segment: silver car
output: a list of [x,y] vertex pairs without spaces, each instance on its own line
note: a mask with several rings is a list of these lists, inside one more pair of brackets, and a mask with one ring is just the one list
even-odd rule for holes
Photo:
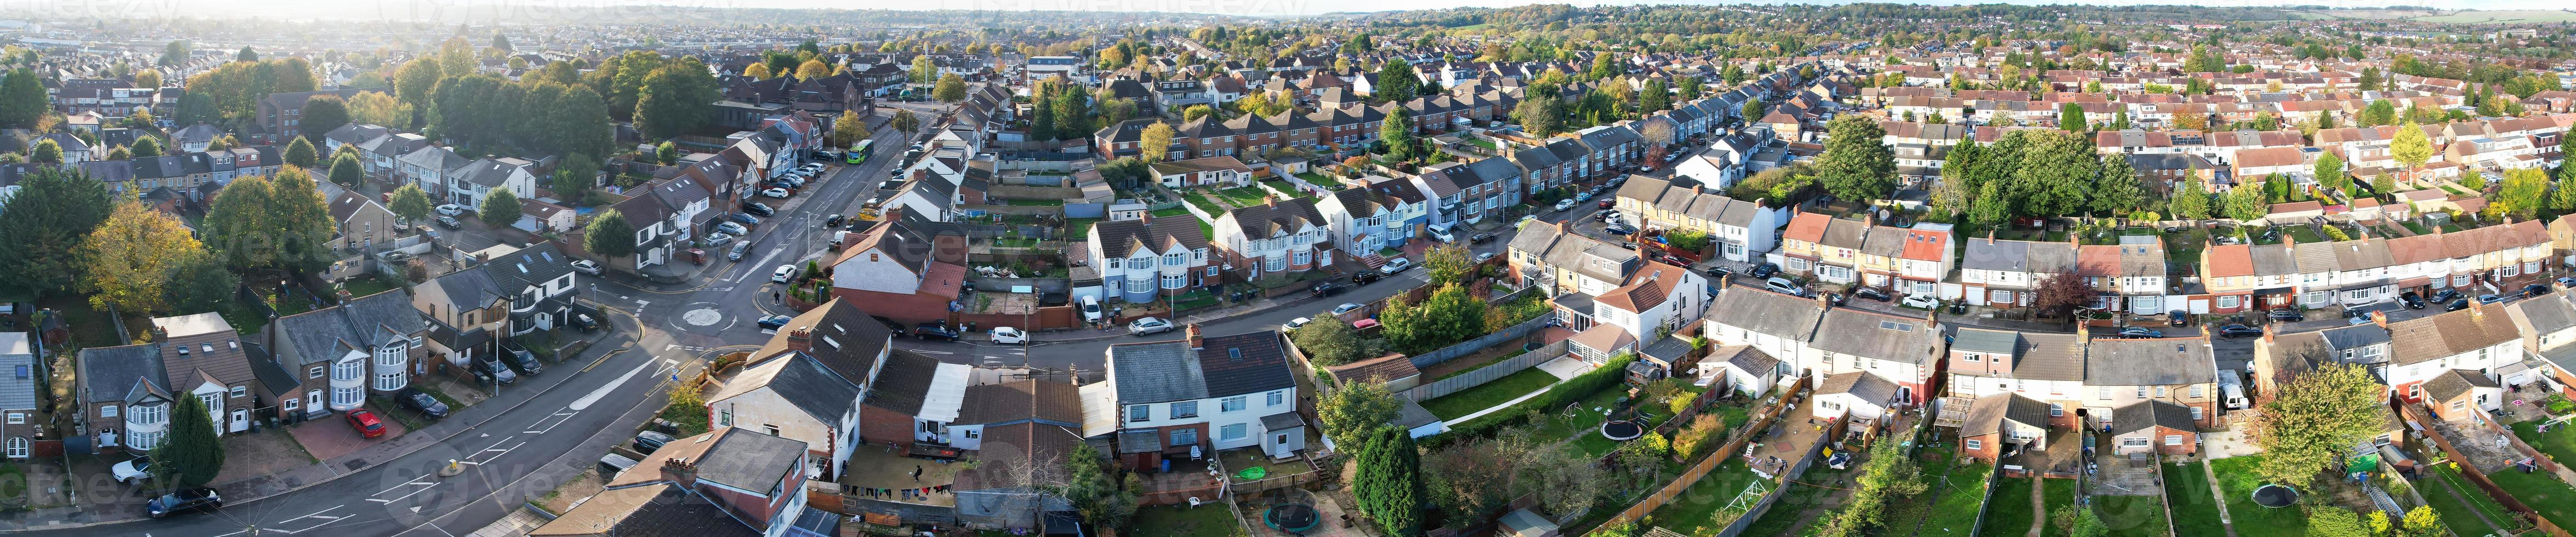
[[1154,317],[1144,317],[1131,322],[1129,327],[1132,335],[1142,336],[1169,331],[1174,329],[1173,325],[1167,321]]

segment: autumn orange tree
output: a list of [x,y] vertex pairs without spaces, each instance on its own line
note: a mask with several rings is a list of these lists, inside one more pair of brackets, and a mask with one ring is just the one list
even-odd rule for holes
[[192,236],[189,229],[175,217],[147,208],[136,201],[119,202],[105,221],[94,230],[78,250],[79,265],[83,268],[84,278],[78,281],[80,288],[90,293],[93,306],[104,308],[112,304],[130,311],[160,311],[165,304],[166,290],[171,276],[177,268],[206,255],[203,245]]

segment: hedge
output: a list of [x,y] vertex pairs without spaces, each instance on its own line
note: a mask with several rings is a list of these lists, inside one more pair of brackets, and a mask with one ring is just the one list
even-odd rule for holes
[[1437,435],[1423,439],[1424,449],[1434,449],[1457,439],[1486,437],[1504,428],[1525,423],[1532,410],[1541,410],[1560,407],[1587,399],[1594,394],[1624,381],[1626,366],[1638,358],[1634,353],[1624,353],[1611,360],[1605,365],[1554,385],[1544,393],[1508,408],[1496,411],[1463,424],[1452,424],[1446,434]]

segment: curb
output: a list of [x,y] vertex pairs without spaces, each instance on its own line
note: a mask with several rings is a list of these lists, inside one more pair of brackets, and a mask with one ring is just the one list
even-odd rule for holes
[[[551,392],[572,378],[568,375],[564,380],[479,421],[465,427],[454,433],[393,456],[389,459],[398,459],[412,455],[432,445],[441,445],[515,410],[538,397]],[[97,521],[60,525],[34,526],[13,530],[0,530],[0,533],[9,533],[62,530],[152,520],[152,518]],[[252,502],[293,493],[316,486],[333,482],[356,471],[334,469],[333,478],[304,484],[278,492],[226,503],[240,504]],[[335,466],[327,460],[316,465]],[[578,375],[584,371],[576,370],[571,375]]]

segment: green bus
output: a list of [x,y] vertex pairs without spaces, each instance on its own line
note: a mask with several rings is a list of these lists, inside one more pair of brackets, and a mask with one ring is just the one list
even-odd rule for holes
[[873,147],[873,139],[869,140],[863,140],[854,145],[846,153],[845,162],[848,164],[863,164],[868,159]]

